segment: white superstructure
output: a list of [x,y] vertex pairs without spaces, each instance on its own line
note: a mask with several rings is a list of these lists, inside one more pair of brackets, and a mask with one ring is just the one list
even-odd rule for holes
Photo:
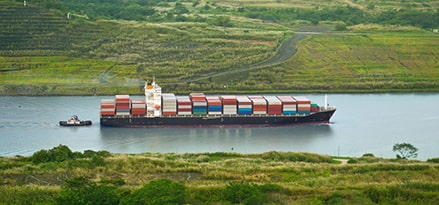
[[157,117],[161,116],[161,87],[159,86],[153,81],[151,84],[145,82],[145,101],[147,109],[147,117]]

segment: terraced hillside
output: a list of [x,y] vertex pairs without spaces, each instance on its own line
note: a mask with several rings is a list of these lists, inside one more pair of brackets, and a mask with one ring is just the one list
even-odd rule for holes
[[[313,11],[308,2],[294,2],[294,9],[302,8],[306,10],[281,10],[279,1],[239,1],[243,4],[224,1],[216,3],[203,1],[197,4],[186,1],[181,3],[171,2],[155,7],[159,11],[141,21],[129,21],[94,17],[90,19],[85,18],[89,13],[73,10],[72,19],[67,19],[67,10],[50,9],[32,3],[24,7],[22,3],[9,0],[0,0],[0,26],[5,29],[0,29],[0,95],[80,95],[125,93],[142,94],[142,82],[154,76],[167,92],[183,93],[200,91],[205,92],[365,92],[404,91],[439,91],[438,36],[429,30],[411,26],[393,26],[374,24],[348,26],[337,20],[311,26],[299,26],[303,23],[317,23],[306,20]],[[350,18],[359,11],[365,15],[371,15],[365,1],[333,1],[334,5],[320,1],[321,11],[333,15],[338,12]],[[414,12],[421,12],[419,16],[430,15],[438,9],[434,1],[416,5]],[[380,4],[373,12],[384,12],[391,8]],[[287,16],[278,21],[265,21],[266,15],[276,18]],[[188,9],[182,14],[176,14],[176,7]],[[399,6],[407,7],[405,3]]]
[[70,50],[69,38],[66,28],[69,22],[60,16],[55,15],[47,10],[38,7],[28,6],[9,1],[0,1],[1,12],[0,13],[0,42],[0,56],[29,56],[38,55],[42,56],[47,55],[61,55]]

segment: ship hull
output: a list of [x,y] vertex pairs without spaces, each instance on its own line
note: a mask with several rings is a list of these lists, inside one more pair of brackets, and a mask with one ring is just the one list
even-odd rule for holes
[[101,126],[108,127],[187,127],[246,127],[281,126],[296,125],[310,123],[328,123],[335,111],[333,108],[332,110],[322,111],[305,115],[229,115],[207,116],[170,116],[154,117],[150,118],[146,117],[126,116],[125,117],[119,116],[120,117],[108,116],[101,116],[100,121]]

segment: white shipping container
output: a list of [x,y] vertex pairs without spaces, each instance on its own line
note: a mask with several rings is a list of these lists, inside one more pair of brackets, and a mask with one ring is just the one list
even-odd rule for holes
[[253,105],[265,105],[268,103],[266,101],[262,99],[263,100],[251,100],[253,101]]
[[146,107],[145,104],[132,104],[132,108],[145,108]]
[[205,102],[201,101],[194,101],[193,104],[193,106],[207,106],[207,102],[203,101]]
[[130,115],[130,112],[122,112],[118,111],[117,110],[116,115],[121,116]]
[[238,108],[252,108],[252,105],[238,105]]
[[180,105],[179,104],[178,109],[192,109],[192,106],[190,105]]
[[282,104],[280,100],[275,96],[265,96],[263,97],[267,100],[268,104],[273,105],[278,105]]
[[114,104],[115,102],[115,100],[113,99],[101,99],[101,104]]

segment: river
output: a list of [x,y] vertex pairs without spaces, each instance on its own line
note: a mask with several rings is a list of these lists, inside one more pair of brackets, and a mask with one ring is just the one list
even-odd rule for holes
[[[148,152],[169,153],[235,152],[242,153],[260,153],[270,151],[310,152],[338,156],[359,157],[366,153],[371,153],[378,157],[393,158],[397,154],[392,151],[393,144],[407,142],[419,148],[417,159],[423,160],[438,157],[439,135],[437,131],[439,126],[439,94],[433,93],[425,94],[329,94],[329,102],[331,106],[336,106],[337,110],[330,124],[277,127],[245,128],[112,128],[101,128],[99,124],[99,104],[101,98],[113,98],[108,96],[70,97],[63,96],[49,97],[0,97],[0,156],[10,156],[19,155],[28,156],[41,149],[49,149],[61,144],[69,146],[73,151],[96,150],[105,150],[115,153],[143,153]],[[88,127],[59,127],[58,120],[65,120],[76,113],[81,119],[89,119],[93,121],[93,125]],[[315,102],[323,105],[324,96],[319,94],[305,94]]]

